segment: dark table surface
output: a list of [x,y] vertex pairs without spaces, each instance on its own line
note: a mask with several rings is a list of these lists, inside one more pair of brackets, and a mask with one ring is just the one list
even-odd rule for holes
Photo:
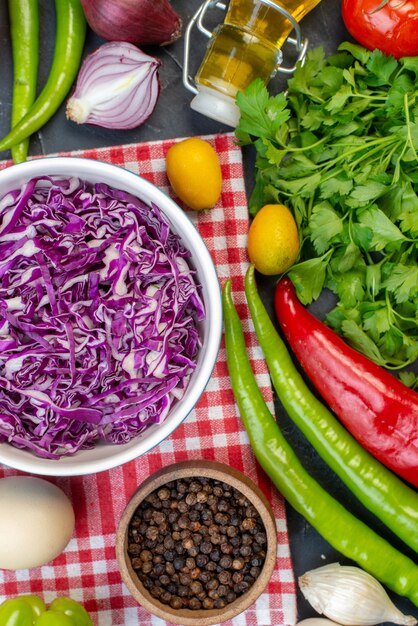
[[[147,122],[133,131],[114,131],[86,125],[77,126],[65,119],[65,104],[61,107],[52,120],[31,139],[30,155],[47,154],[62,150],[66,151],[178,137],[230,132],[231,128],[203,116],[188,107],[193,95],[182,85],[183,42],[183,38],[164,48],[149,46],[143,50],[162,59],[160,71],[161,91],[156,108]],[[311,474],[333,495],[344,503],[350,511],[362,519],[393,544],[401,549],[414,559],[412,551],[407,551],[391,533],[360,505],[340,481],[322,462],[292,424],[277,400],[276,412],[286,436]],[[287,510],[293,563],[296,578],[307,570],[334,561],[347,564],[346,559],[332,549],[303,518],[288,505]],[[334,53],[339,43],[349,38],[341,18],[341,0],[323,0],[301,23],[303,35],[309,39],[309,47],[322,46],[327,53]],[[7,134],[10,122],[12,74],[12,65],[6,0],[0,0],[0,136]],[[41,15],[41,55],[39,71],[39,86],[43,85],[47,77],[54,46],[54,25],[55,17],[53,0],[39,0]],[[172,0],[173,8],[181,15],[185,26],[200,5],[200,0]],[[200,33],[194,33],[190,69],[193,76],[203,56],[207,41]],[[244,149],[244,163],[247,192],[251,191],[253,180],[254,156],[252,148]],[[258,276],[259,285],[262,297],[270,313],[272,312],[272,280]],[[418,617],[418,609],[407,600],[390,594],[396,605],[406,613]],[[313,616],[315,612],[298,592],[298,609],[299,619]],[[84,56],[98,47],[104,41],[88,30]],[[269,85],[272,90],[285,89],[285,78],[277,78]],[[326,305],[326,301],[317,305],[315,313],[321,316]],[[9,158],[10,153],[0,153],[0,158]]]

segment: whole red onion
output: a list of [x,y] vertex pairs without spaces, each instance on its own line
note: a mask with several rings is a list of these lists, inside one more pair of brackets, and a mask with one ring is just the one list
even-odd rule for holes
[[182,21],[180,17],[174,10],[168,0],[81,0],[87,21],[92,30],[98,35],[110,41],[121,41],[134,43],[138,45],[167,45],[178,39],[181,35]]

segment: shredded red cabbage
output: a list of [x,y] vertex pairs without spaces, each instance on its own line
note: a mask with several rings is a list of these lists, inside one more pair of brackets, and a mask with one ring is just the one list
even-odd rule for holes
[[98,440],[119,444],[127,442],[149,425],[165,419],[174,401],[182,397],[195,366],[200,343],[197,322],[204,319],[205,313],[195,272],[189,262],[190,255],[157,206],[149,206],[125,192],[111,188],[103,183],[92,185],[75,178],[40,177],[29,181],[23,188],[11,192],[0,200],[0,441],[31,450],[41,457],[54,458],[75,453],[79,449],[93,447]]

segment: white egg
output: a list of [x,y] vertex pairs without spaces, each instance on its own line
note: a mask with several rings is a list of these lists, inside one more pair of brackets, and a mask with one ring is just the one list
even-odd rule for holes
[[75,521],[74,511],[70,500],[59,487],[43,479],[27,476],[14,476],[0,479],[0,568],[13,570],[30,568],[48,563],[61,553],[67,545],[73,533]]

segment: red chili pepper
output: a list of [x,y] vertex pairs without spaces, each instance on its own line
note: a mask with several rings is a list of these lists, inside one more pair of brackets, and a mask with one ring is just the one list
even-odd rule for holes
[[406,386],[388,372],[346,344],[344,340],[314,316],[299,302],[290,279],[284,278],[277,285],[275,293],[275,311],[287,341],[309,378],[320,394],[340,420],[364,448],[397,474],[414,485],[418,487],[418,394]]

